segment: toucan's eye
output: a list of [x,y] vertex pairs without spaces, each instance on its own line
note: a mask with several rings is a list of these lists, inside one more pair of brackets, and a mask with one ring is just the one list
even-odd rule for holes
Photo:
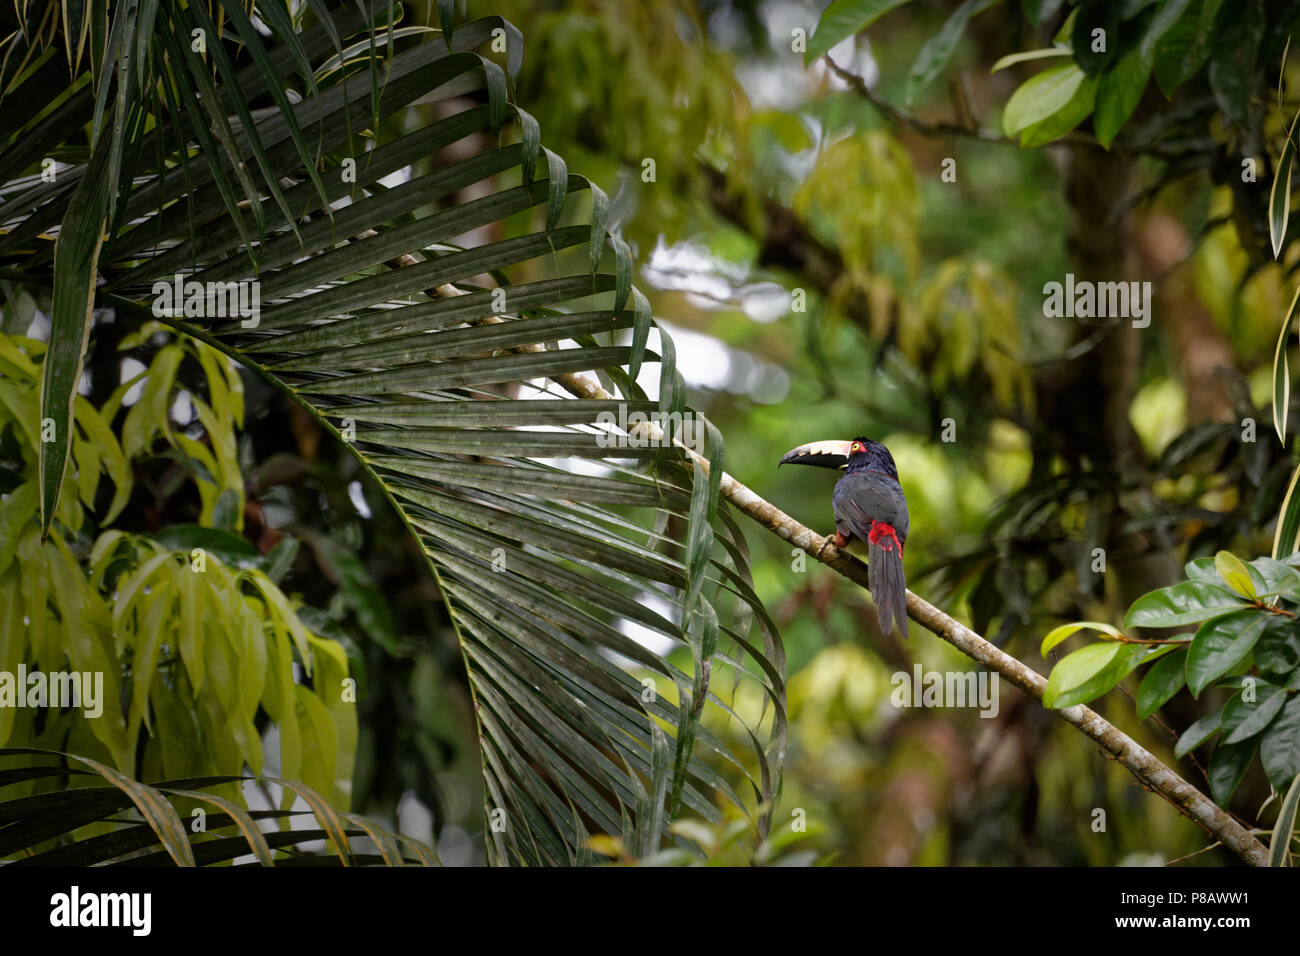
[[855,453],[859,452],[863,450],[863,446],[857,442],[853,442],[851,449],[851,453]]

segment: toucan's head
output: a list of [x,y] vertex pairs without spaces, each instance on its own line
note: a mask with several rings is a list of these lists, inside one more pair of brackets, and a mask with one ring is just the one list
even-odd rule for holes
[[882,453],[892,466],[892,458],[883,445],[865,437],[859,437],[851,440],[828,440],[815,442],[799,446],[785,454],[781,459],[778,466],[788,463],[796,463],[838,469],[847,469],[851,461],[859,456],[874,457]]

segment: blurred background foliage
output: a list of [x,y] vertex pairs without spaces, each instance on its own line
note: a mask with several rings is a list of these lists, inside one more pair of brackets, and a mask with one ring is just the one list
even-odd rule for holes
[[[1217,112],[1203,76],[1192,77],[1168,100],[1152,86],[1130,121],[1135,127],[1180,109],[1204,140],[1184,156],[1068,145],[1031,149],[893,123],[819,61],[806,68],[791,31],[812,35],[825,4],[819,0],[477,0],[457,6],[461,16],[502,15],[522,30],[526,46],[516,99],[536,116],[549,146],[611,196],[610,224],[631,241],[655,315],[672,332],[691,401],[727,436],[727,471],[808,526],[829,531],[831,475],[774,466],[783,452],[807,440],[867,434],[893,450],[911,510],[908,585],[1045,674],[1038,639],[1062,620],[1118,620],[1136,595],[1178,579],[1184,560],[1226,547],[1246,556],[1268,553],[1291,462],[1267,434],[1272,349],[1300,258],[1294,243],[1273,263],[1249,189],[1266,193],[1294,100],[1272,109],[1262,87],[1250,95],[1263,120],[1242,131]],[[1036,703],[1005,687],[997,714],[891,706],[891,674],[975,669],[969,660],[918,628],[911,643],[880,635],[866,594],[767,534],[749,534],[756,588],[779,625],[788,656],[790,737],[773,838],[762,852],[727,822],[709,839],[718,860],[924,865],[1153,863],[1178,858],[1209,843],[1199,829]],[[444,607],[415,544],[348,454],[282,395],[247,377],[237,453],[243,504],[223,521],[267,559],[287,542],[279,587],[299,598],[302,622],[344,648],[359,684],[353,809],[434,844],[447,865],[483,862],[482,780],[464,666]],[[969,22],[942,77],[917,93],[914,112],[936,128],[990,129],[1018,85],[1043,67],[1033,62],[990,73],[1000,56],[1049,44],[1072,5],[1007,2]],[[830,52],[884,101],[904,103],[915,57],[958,3],[911,3]],[[1071,272],[1154,282],[1153,323],[1106,341],[1076,321],[1043,317],[1041,288]],[[222,510],[181,480],[181,460],[142,462],[123,526],[145,534]],[[1093,706],[1204,790],[1197,756],[1174,761],[1176,733],[1222,700],[1180,701],[1143,723],[1122,693]],[[102,335],[90,363],[90,405],[102,407],[117,385],[118,342]],[[1270,790],[1256,772],[1239,789],[1232,808],[1251,820]],[[6,330],[20,335],[42,321],[7,293]],[[405,3],[404,25],[438,24],[435,3]],[[1257,143],[1261,166],[1255,185],[1239,183],[1240,156]],[[416,105],[390,121],[407,130],[431,121],[433,106]],[[1284,90],[1300,89],[1300,63],[1291,56]],[[1240,441],[1243,418],[1258,422],[1258,442]],[[1107,573],[1090,570],[1095,547],[1107,549]],[[616,860],[622,848],[607,840],[592,849]],[[1221,849],[1191,862],[1234,863]],[[140,336],[126,343],[150,355],[159,347]]]

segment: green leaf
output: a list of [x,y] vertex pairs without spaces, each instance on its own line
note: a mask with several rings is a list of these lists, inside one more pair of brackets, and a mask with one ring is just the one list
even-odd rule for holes
[[1174,90],[1202,68],[1209,57],[1217,34],[1215,22],[1223,0],[1195,0],[1192,4],[1156,44],[1155,72],[1158,85],[1167,97],[1172,97]]
[[1219,106],[1234,122],[1244,125],[1248,120],[1248,107],[1257,71],[1259,50],[1266,30],[1266,15],[1263,5],[1251,3],[1232,10],[1228,15],[1219,17],[1218,24],[1221,28],[1211,42],[1212,52],[1208,74],[1211,89]]
[[298,553],[300,544],[299,539],[289,536],[285,536],[278,542],[264,558],[265,565],[264,569],[268,577],[278,585],[291,567]]
[[196,694],[202,690],[205,678],[204,663],[204,625],[199,587],[196,573],[178,575],[177,582],[179,613],[178,642],[181,659],[193,690]]
[[914,104],[917,98],[942,72],[950,61],[971,17],[1002,1],[1000,0],[965,0],[948,18],[938,32],[925,43],[918,55],[909,74],[905,96],[905,100],[909,107]]
[[367,570],[357,554],[329,537],[306,528],[297,528],[297,532],[313,549],[330,578],[337,582],[340,598],[357,614],[357,620],[365,631],[391,653],[398,653],[398,644],[387,602],[375,587]]
[[1126,55],[1114,68],[1102,75],[1097,87],[1095,107],[1094,129],[1099,142],[1108,149],[1121,128],[1131,115],[1141,99],[1151,73],[1154,60],[1154,51],[1141,48]]
[[1230,610],[1244,608],[1245,601],[1222,586],[1196,581],[1187,581],[1150,592],[1133,603],[1124,620],[1124,628],[1147,627],[1170,627],[1198,622]]
[[1263,673],[1277,676],[1289,675],[1300,666],[1300,626],[1293,620],[1281,618],[1273,621],[1254,648],[1255,663]]
[[1208,778],[1211,794],[1220,806],[1226,806],[1243,778],[1254,756],[1256,748],[1256,740],[1252,739],[1230,744],[1221,738],[1212,753],[1208,770]]
[[844,39],[853,36],[866,29],[882,15],[908,2],[908,0],[835,0],[823,12],[813,35],[809,38],[804,56],[805,67],[817,60]]
[[1140,43],[1140,49],[1144,57],[1152,57],[1160,43],[1171,29],[1178,23],[1192,2],[1192,0],[1165,0],[1160,5]]
[[1065,45],[1009,54],[996,61],[990,72],[994,73],[1018,63],[1047,58],[1051,58],[1071,55],[1071,49]]
[[1176,758],[1181,759],[1205,742],[1214,734],[1219,731],[1222,718],[1222,709],[1217,709],[1203,716],[1196,721],[1181,735],[1176,744],[1175,751]]
[[1222,723],[1223,741],[1229,745],[1254,737],[1263,731],[1281,710],[1287,699],[1286,691],[1261,681],[1256,683],[1254,702],[1245,702],[1243,691],[1235,695],[1224,706]]
[[1265,612],[1246,610],[1223,614],[1205,622],[1195,633],[1187,658],[1187,683],[1193,697],[1199,698],[1200,693],[1215,680],[1234,668],[1246,659],[1269,623],[1270,615]]
[[1040,27],[1057,13],[1062,4],[1062,0],[1021,0],[1022,11],[1029,22],[1035,27]]
[[1296,830],[1297,811],[1300,810],[1300,773],[1291,783],[1281,804],[1270,842],[1269,867],[1281,867],[1291,865],[1290,845]]
[[1058,139],[1071,131],[1093,111],[1096,89],[1096,80],[1092,77],[1085,77],[1070,99],[1062,108],[1040,121],[1027,126],[1020,132],[1019,139],[1021,146],[1025,148],[1034,148],[1045,145]]
[[1161,656],[1171,648],[1152,649],[1141,645],[1125,645],[1106,668],[1083,684],[1071,690],[1062,692],[1055,700],[1056,707],[1061,708],[1088,702],[1101,696],[1114,688],[1143,662]]
[[185,552],[187,562],[191,551],[201,549],[217,557],[228,567],[248,568],[261,566],[263,561],[255,545],[238,535],[218,528],[208,528],[197,525],[177,524],[160,529],[153,537],[163,546],[176,551]]
[[1017,89],[1008,102],[1003,115],[1003,129],[1007,136],[1015,136],[1023,130],[1046,119],[1066,107],[1084,83],[1085,74],[1075,64],[1063,64],[1040,73],[1028,80]]
[[103,466],[114,485],[114,495],[102,520],[105,525],[110,524],[128,503],[133,486],[132,474],[125,455],[116,436],[97,410],[83,396],[77,396],[74,402],[75,420],[85,432],[88,440],[97,449]]
[[227,487],[221,491],[217,498],[211,518],[214,529],[234,537],[234,530],[240,526],[243,509],[243,501],[239,490]]
[[1187,562],[1184,567],[1184,572],[1188,580],[1217,585],[1222,583],[1215,563],[1215,559],[1211,557],[1200,557]]
[[[1120,50],[1120,35],[1121,19],[1119,6],[1111,0],[1085,0],[1078,7],[1070,37],[1075,60],[1079,67],[1090,76],[1097,77],[1115,64]],[[1100,45],[1104,40],[1104,49],[1096,50],[1093,46]]]
[[1066,656],[1052,669],[1043,698],[1043,706],[1052,709],[1065,708],[1094,699],[1114,687],[1139,664],[1148,649],[1142,644],[1100,643],[1087,646]]
[[1080,7],[1076,6],[1069,13],[1052,39],[1053,44],[1058,45],[1071,45],[1074,27],[1077,21]]
[[42,531],[47,534],[53,521],[69,453],[74,399],[80,382],[89,335],[99,257],[110,196],[116,185],[108,181],[109,154],[117,140],[106,136],[97,147],[90,167],[78,183],[56,240],[50,342],[42,368],[41,419],[53,423],[53,440],[40,443],[40,467]]
[[1252,560],[1249,564],[1253,576],[1258,581],[1257,592],[1260,597],[1281,596],[1294,601],[1300,601],[1300,573],[1294,568],[1273,558],[1265,556]]
[[1146,720],[1186,685],[1185,669],[1187,653],[1186,649],[1180,649],[1161,659],[1148,670],[1139,684],[1137,694],[1137,716],[1142,720]]
[[1216,569],[1224,582],[1237,593],[1254,601],[1258,596],[1247,567],[1239,558],[1229,552],[1222,550],[1216,553],[1214,560]]
[[1113,638],[1119,636],[1120,632],[1111,625],[1098,622],[1076,622],[1056,627],[1045,636],[1040,646],[1040,653],[1044,658],[1050,650],[1080,630],[1085,629],[1091,629],[1099,631]]
[[1280,713],[1269,726],[1260,741],[1261,762],[1268,778],[1275,788],[1282,788],[1300,772],[1300,694],[1288,692],[1288,698]]

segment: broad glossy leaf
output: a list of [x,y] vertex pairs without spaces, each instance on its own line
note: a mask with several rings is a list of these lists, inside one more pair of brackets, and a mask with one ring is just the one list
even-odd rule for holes
[[1103,74],[1098,84],[1095,105],[1094,128],[1099,142],[1108,149],[1121,128],[1132,114],[1143,94],[1153,66],[1154,52],[1140,49],[1131,52],[1112,69]]
[[1243,778],[1254,756],[1257,743],[1253,738],[1230,744],[1221,737],[1211,755],[1208,776],[1210,791],[1216,802],[1222,806],[1226,806]]
[[1121,12],[1120,5],[1109,0],[1083,0],[1073,17],[1073,24],[1070,36],[1074,57],[1080,68],[1090,76],[1099,76],[1108,69],[1113,68],[1120,56],[1121,24]]
[[1214,561],[1217,572],[1225,584],[1238,594],[1253,600],[1259,597],[1246,564],[1234,555],[1226,551],[1219,551],[1216,555]]
[[1212,51],[1217,34],[1215,22],[1224,0],[1193,0],[1189,7],[1174,24],[1157,42],[1155,72],[1158,84],[1167,97],[1171,97],[1175,89],[1203,67]]
[[1064,64],[1047,70],[1034,76],[1019,87],[1008,102],[1003,115],[1003,129],[1008,136],[1015,136],[1023,130],[1046,119],[1066,107],[1084,83],[1085,73],[1073,64]]
[[1211,56],[1208,76],[1211,89],[1220,108],[1237,123],[1244,123],[1247,119],[1247,107],[1253,88],[1261,44],[1266,28],[1266,17],[1264,7],[1258,4],[1246,4],[1239,8],[1227,8],[1217,21],[1220,29],[1211,42]]
[[1040,654],[1045,657],[1050,650],[1079,631],[1085,629],[1096,630],[1113,638],[1118,637],[1120,632],[1111,625],[1100,622],[1076,622],[1056,627],[1045,636],[1040,646]]
[[1216,709],[1197,720],[1180,736],[1176,744],[1175,751],[1176,756],[1180,759],[1201,745],[1213,735],[1219,731],[1222,718],[1222,709]]
[[1053,667],[1043,699],[1044,706],[1050,708],[1057,706],[1057,701],[1064,693],[1077,689],[1107,669],[1126,646],[1118,643],[1099,643],[1089,645],[1066,656]]
[[1207,621],[1195,632],[1187,659],[1187,683],[1193,697],[1199,697],[1200,693],[1215,680],[1233,669],[1246,659],[1270,622],[1270,615],[1266,612],[1247,610],[1222,614]]
[[[1044,707],[1063,708],[1087,702],[1097,698],[1115,687],[1144,660],[1157,656],[1162,652],[1140,644],[1092,645],[1115,650],[1107,659],[1105,654],[1099,652],[1078,662],[1076,667],[1064,673],[1054,689],[1052,681],[1061,665],[1075,655],[1091,649],[1086,648],[1066,657],[1054,668],[1044,695]],[[1105,664],[1080,682],[1079,677],[1093,667],[1098,659],[1106,658]]]
[[1300,694],[1290,693],[1281,711],[1265,732],[1260,741],[1260,756],[1266,774],[1275,788],[1282,788],[1300,772]]
[[1096,79],[1092,77],[1085,77],[1066,104],[1047,117],[1020,130],[1019,138],[1021,146],[1025,148],[1032,148],[1044,145],[1054,141],[1072,130],[1093,112],[1096,90]]
[[1162,588],[1141,597],[1131,606],[1124,620],[1124,627],[1170,627],[1199,622],[1220,614],[1246,607],[1246,601],[1223,586],[1196,581],[1189,581]]
[[1253,652],[1256,664],[1264,674],[1280,676],[1292,674],[1300,664],[1300,625],[1293,619],[1280,618],[1272,622],[1256,645]]
[[1145,720],[1174,696],[1186,683],[1185,671],[1187,650],[1181,649],[1162,658],[1148,670],[1139,684],[1137,692],[1137,714],[1139,718]]
[[1184,572],[1188,580],[1219,585],[1223,583],[1216,567],[1214,557],[1200,557],[1187,562],[1184,567]]
[[1224,705],[1222,725],[1224,743],[1232,744],[1249,739],[1261,733],[1281,710],[1287,699],[1287,691],[1259,680],[1254,688],[1254,702],[1246,702],[1244,692],[1236,694]]
[[809,38],[804,56],[805,65],[811,64],[843,40],[864,30],[887,12],[910,1],[908,0],[834,0],[823,12],[815,30]]
[[1293,601],[1300,601],[1300,572],[1285,563],[1270,557],[1262,557],[1252,560],[1247,567],[1256,583],[1257,592],[1261,597],[1281,596]]
[[217,528],[208,528],[197,525],[171,525],[159,530],[153,537],[166,548],[188,553],[197,548],[215,555],[228,567],[256,567],[262,564],[261,555],[253,544],[240,536]]

